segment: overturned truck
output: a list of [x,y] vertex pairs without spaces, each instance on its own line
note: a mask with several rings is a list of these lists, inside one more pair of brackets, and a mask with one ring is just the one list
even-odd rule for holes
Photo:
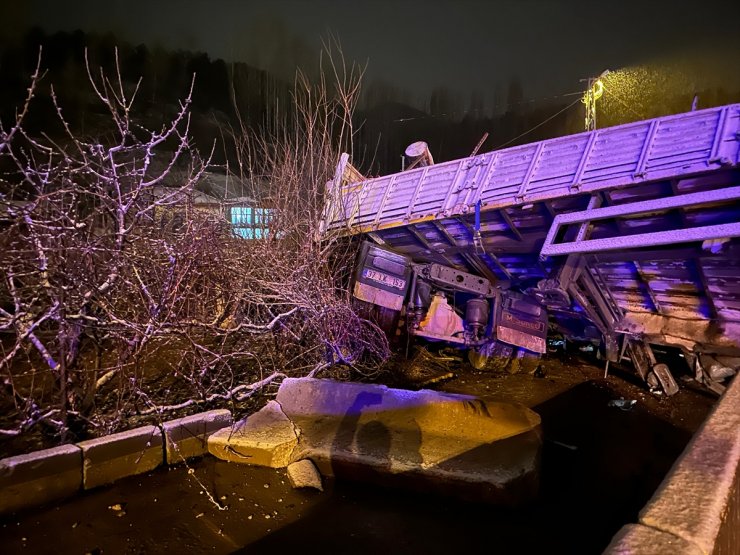
[[455,344],[467,350],[469,361],[477,368],[503,368],[509,364],[526,364],[546,351],[548,332],[598,344],[607,363],[630,359],[642,380],[669,395],[679,390],[669,366],[657,361],[652,346],[677,347],[703,384],[718,391],[722,388],[706,369],[707,361],[740,356],[740,103],[562,137],[435,164],[422,143],[412,145],[406,152],[415,156],[407,170],[383,177],[363,178],[343,154],[334,179],[328,185],[322,231],[365,236],[354,277],[353,296],[382,309],[394,326],[402,314],[410,335]]

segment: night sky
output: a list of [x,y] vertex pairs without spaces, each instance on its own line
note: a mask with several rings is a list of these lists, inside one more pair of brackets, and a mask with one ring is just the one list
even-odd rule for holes
[[740,78],[740,2],[706,0],[690,2],[643,1],[581,2],[560,0],[476,1],[464,0],[352,1],[147,0],[79,0],[71,3],[54,0],[6,0],[0,30],[6,37],[22,33],[34,24],[48,32],[81,30],[96,33],[111,32],[130,43],[207,52],[213,58],[247,62],[289,79],[297,65],[306,66],[316,62],[322,39],[330,31],[339,37],[346,57],[367,65],[365,85],[379,83],[403,90],[409,104],[420,104],[435,87],[445,87],[465,101],[473,93],[481,94],[488,106],[506,94],[507,83],[519,79],[526,99],[541,99],[580,90],[582,78],[599,74],[602,70],[638,65],[661,57],[678,61],[696,54],[711,71],[703,79],[728,80],[733,88]]

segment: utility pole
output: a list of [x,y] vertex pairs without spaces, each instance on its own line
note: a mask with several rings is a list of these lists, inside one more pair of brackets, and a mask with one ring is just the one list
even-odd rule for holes
[[603,94],[604,90],[604,86],[601,78],[607,75],[610,71],[606,70],[598,77],[592,77],[582,81],[587,81],[587,88],[582,99],[585,106],[585,131],[591,131],[596,129],[596,102]]

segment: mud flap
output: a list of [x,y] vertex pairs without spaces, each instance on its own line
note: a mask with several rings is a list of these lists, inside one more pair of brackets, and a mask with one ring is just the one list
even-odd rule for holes
[[648,352],[649,347],[642,342],[630,341],[627,348],[628,355],[639,375],[644,381],[647,381],[651,365],[651,354],[653,353]]
[[667,365],[662,363],[653,366],[652,370],[666,396],[671,396],[675,394],[680,390],[672,375]]
[[627,350],[629,356],[641,378],[652,387],[660,387],[667,396],[672,396],[678,392],[679,388],[667,365],[662,363],[657,364],[650,345],[644,341],[630,341]]

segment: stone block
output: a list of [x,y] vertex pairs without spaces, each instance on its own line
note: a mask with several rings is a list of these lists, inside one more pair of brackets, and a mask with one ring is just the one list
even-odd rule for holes
[[164,457],[162,434],[161,430],[155,426],[147,426],[91,440],[84,441],[77,444],[82,450],[83,462],[83,488],[89,489],[102,485],[111,483],[121,478],[147,472],[156,468],[163,463]]
[[290,483],[293,488],[312,488],[323,492],[322,479],[318,470],[311,460],[307,459],[303,459],[287,466],[287,473]]
[[702,555],[701,550],[696,546],[674,535],[638,524],[630,524],[623,527],[614,537],[602,555]]
[[58,447],[7,458],[0,460],[0,514],[40,505],[60,499],[73,494],[82,488],[82,450],[74,445],[64,445]]
[[229,427],[224,428],[211,435],[208,439],[208,451],[218,458],[229,461],[276,468],[282,468],[291,463],[293,451],[298,443],[298,430],[283,412],[277,402],[271,400],[263,409],[236,423]]
[[220,409],[201,413],[166,422],[162,426],[164,434],[166,462],[170,465],[179,463],[187,459],[201,456],[208,453],[208,437],[213,433],[232,424],[232,419],[230,411],[225,409]]

